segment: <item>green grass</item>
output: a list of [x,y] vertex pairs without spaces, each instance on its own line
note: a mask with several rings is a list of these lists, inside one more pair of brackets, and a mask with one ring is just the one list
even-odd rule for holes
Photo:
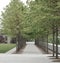
[[0,44],[0,53],[4,53],[8,51],[16,46],[16,44]]

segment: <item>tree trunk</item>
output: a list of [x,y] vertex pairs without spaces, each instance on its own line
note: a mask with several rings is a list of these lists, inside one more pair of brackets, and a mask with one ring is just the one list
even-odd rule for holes
[[58,26],[56,24],[56,59],[58,59]]
[[47,54],[48,52],[48,33],[47,35]]
[[54,46],[55,38],[55,25],[53,21],[52,27],[53,25],[52,31],[53,29],[53,43],[52,41],[53,45],[53,58],[54,56],[55,50]]
[[17,40],[16,39],[17,43],[16,42],[17,45],[17,49],[16,47],[17,50],[15,51],[19,51],[20,49],[21,44],[20,43],[20,34],[17,34],[17,38],[16,36]]
[[55,49],[54,48],[55,36],[55,30],[53,26],[53,57],[54,55],[55,50],[54,52]]
[[39,46],[39,38],[36,38],[35,41],[35,45]]

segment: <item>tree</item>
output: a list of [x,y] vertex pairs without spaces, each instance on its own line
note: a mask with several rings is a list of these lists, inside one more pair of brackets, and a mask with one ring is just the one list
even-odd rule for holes
[[18,47],[17,49],[19,50],[22,46],[21,45],[22,41],[23,43],[22,39],[21,30],[23,26],[22,25],[24,21],[24,13],[23,12],[25,11],[23,11],[25,8],[22,2],[19,1],[21,0],[11,0],[11,3],[10,1],[9,5],[6,6],[5,10],[6,11],[2,13],[2,27],[3,25],[2,29],[4,33],[10,36],[15,37],[16,37],[16,38],[18,42],[17,41]]

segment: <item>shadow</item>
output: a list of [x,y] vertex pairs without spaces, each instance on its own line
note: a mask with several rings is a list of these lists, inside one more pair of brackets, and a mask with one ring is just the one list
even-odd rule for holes
[[60,62],[60,58],[56,59],[56,57],[53,61],[52,59],[52,62]]
[[57,60],[55,55],[54,57],[52,56],[48,56],[52,61],[53,62],[60,62],[60,58],[59,56]]

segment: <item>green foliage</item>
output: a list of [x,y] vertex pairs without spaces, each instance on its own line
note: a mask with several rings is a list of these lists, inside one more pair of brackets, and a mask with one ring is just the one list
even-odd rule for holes
[[22,4],[23,3],[18,0],[11,0],[10,4],[6,7],[5,12],[2,13],[2,25],[3,25],[2,29],[4,32],[5,33],[9,35],[13,35],[14,36],[18,33],[20,32],[21,34],[22,35],[26,38],[30,39],[33,38],[33,39],[43,36],[45,37],[47,34],[51,34],[52,32],[53,23],[55,27],[57,24],[59,28],[60,24],[60,20],[59,22],[60,18],[60,1],[58,0],[27,0],[27,2],[28,6],[25,6]]
[[0,53],[4,53],[10,50],[16,46],[15,44],[0,44]]
[[22,2],[21,2],[18,0],[13,0],[9,3],[10,4],[6,6],[5,10],[6,11],[2,13],[2,25],[3,25],[2,29],[4,32],[4,33],[9,35],[14,36],[20,31],[21,28],[22,30],[22,24],[24,20],[24,16],[23,11],[24,8]]

